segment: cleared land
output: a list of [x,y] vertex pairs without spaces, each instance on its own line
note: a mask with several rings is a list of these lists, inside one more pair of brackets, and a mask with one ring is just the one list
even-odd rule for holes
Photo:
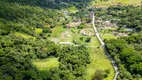
[[22,37],[26,39],[31,39],[29,38],[35,39],[35,37],[25,34],[24,33],[16,32],[15,35],[18,36]]
[[71,13],[75,13],[79,10],[75,7],[70,7],[66,9]]
[[41,60],[34,60],[32,61],[33,65],[35,65],[37,68],[38,69],[41,71],[46,70],[48,70],[54,67],[58,67],[59,65],[58,58],[47,58],[49,59]]
[[86,72],[87,75],[86,76],[87,80],[91,80],[91,79],[94,75],[95,71],[99,69],[104,70],[102,71],[109,70],[110,72],[110,73],[107,78],[103,79],[106,80],[113,80],[114,72],[114,70],[112,66],[110,61],[105,54],[102,48],[89,48],[89,50],[88,50],[90,54],[90,58],[91,62],[87,67]]
[[106,1],[96,0],[92,2],[89,4],[96,6],[105,6],[116,5],[120,4],[125,5],[140,5],[142,1],[142,0],[110,0]]
[[[80,44],[84,44],[88,46],[95,46],[90,48],[88,47],[89,50],[91,63],[88,65],[87,66],[86,72],[86,76],[85,76],[87,80],[91,80],[94,75],[95,71],[99,69],[104,70],[102,71],[108,70],[110,71],[110,75],[109,73],[107,78],[104,79],[107,80],[113,80],[114,72],[113,66],[112,66],[110,61],[105,54],[102,48],[100,47],[101,48],[96,48],[100,46],[100,44],[98,40],[95,36],[94,32],[90,24],[90,27],[84,27],[86,28],[80,29],[79,29],[76,27],[67,28],[63,28],[63,26],[60,26],[56,27],[52,30],[53,32],[51,36],[51,38],[57,38],[62,42],[72,42],[72,44],[75,40],[75,43]],[[94,33],[91,35],[85,35],[83,34],[88,33],[86,30],[87,29],[91,30],[89,32],[92,32],[89,34]],[[91,41],[89,42],[85,42],[85,41],[89,36],[91,39]],[[69,10],[74,10],[74,8],[69,8]],[[81,32],[80,32],[81,30],[83,31]],[[92,30],[89,29],[91,28]],[[70,21],[72,21],[71,19]],[[84,30],[82,29],[86,29]]]
[[59,37],[61,33],[62,31],[63,33],[64,29],[62,26],[57,26],[52,30],[52,34],[51,37]]
[[102,39],[107,39],[108,40],[113,39],[117,39],[117,36],[114,35],[110,33],[101,34],[103,33],[99,34],[101,35]]

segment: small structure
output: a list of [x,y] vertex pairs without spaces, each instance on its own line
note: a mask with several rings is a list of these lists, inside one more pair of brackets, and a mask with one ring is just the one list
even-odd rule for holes
[[118,33],[119,38],[120,37],[124,37],[122,36],[126,37],[129,35],[126,33]]
[[128,28],[124,29],[128,32],[130,32],[134,31],[134,30],[130,28]]
[[93,35],[92,31],[94,30],[91,29],[82,29],[81,31],[80,29],[80,34],[84,35],[85,36],[89,36]]
[[60,44],[65,45],[73,45],[73,43],[69,42],[60,42]]
[[104,26],[114,27],[114,26],[110,21],[106,21],[104,22],[103,23]]

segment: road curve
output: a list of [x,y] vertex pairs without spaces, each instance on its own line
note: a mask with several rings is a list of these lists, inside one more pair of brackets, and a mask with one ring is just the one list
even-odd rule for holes
[[115,71],[115,75],[113,79],[113,80],[117,80],[117,78],[119,74],[118,67],[114,60],[109,54],[105,47],[105,44],[101,38],[98,32],[96,27],[95,26],[95,22],[94,24],[95,20],[94,12],[92,18],[92,23],[95,33],[95,34],[102,46],[106,54],[110,60],[112,64]]

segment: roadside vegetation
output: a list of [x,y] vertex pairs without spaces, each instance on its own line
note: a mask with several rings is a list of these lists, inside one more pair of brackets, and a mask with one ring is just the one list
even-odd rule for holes
[[[114,58],[119,67],[120,75],[119,73],[118,80],[121,80],[126,79],[131,80],[136,79],[141,80],[141,43],[142,34],[141,36],[142,26],[141,28],[142,24],[141,15],[142,15],[141,10],[141,6],[132,6],[134,5],[128,6],[119,5],[115,6],[110,6],[106,9],[99,10],[102,8],[98,9],[96,9],[96,16],[99,17],[97,20],[96,22],[96,26],[97,26],[100,33],[106,44],[106,47],[111,56]],[[101,17],[101,19],[99,19],[99,18]],[[104,25],[103,26],[103,27],[100,26]],[[114,29],[115,28],[117,29]]]

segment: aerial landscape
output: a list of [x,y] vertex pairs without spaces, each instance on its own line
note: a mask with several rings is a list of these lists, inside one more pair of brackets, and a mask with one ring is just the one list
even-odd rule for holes
[[0,0],[0,80],[142,80],[142,0]]

